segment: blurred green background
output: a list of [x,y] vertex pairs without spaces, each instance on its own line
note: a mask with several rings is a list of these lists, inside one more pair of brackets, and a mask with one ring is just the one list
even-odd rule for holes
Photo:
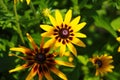
[[[44,31],[39,27],[41,23],[42,24],[50,24],[50,22],[48,18],[43,14],[43,10],[47,8],[50,9],[51,14],[54,16],[54,13],[55,9],[59,9],[61,12],[63,16],[64,16],[66,12],[70,9],[74,10],[73,11],[73,15],[72,18],[74,18],[79,15],[81,16],[81,22],[85,21],[87,24],[81,31],[81,32],[86,34],[87,38],[81,40],[88,46],[86,48],[82,48],[77,46],[74,46],[77,48],[78,56],[74,58],[73,63],[74,63],[76,67],[74,68],[69,68],[61,66],[59,68],[61,71],[65,73],[68,78],[68,80],[100,80],[100,78],[96,76],[95,75],[95,68],[89,60],[89,58],[93,56],[94,55],[100,55],[106,53],[113,56],[113,60],[114,60],[113,64],[115,67],[112,73],[110,73],[106,74],[103,78],[103,80],[119,80],[120,78],[120,53],[117,52],[118,47],[120,44],[116,41],[116,37],[120,36],[120,32],[119,34],[117,30],[120,28],[120,0],[31,0],[29,5],[27,5],[26,0],[23,0],[23,2],[18,1],[16,5],[14,4],[14,0],[0,0],[0,80],[25,80],[25,77],[28,75],[29,71],[28,69],[9,74],[8,70],[15,68],[15,67],[24,63],[24,61],[19,59],[15,57],[9,57],[8,54],[12,53],[14,53],[9,50],[11,47],[16,47],[20,45],[28,47],[31,45],[26,37],[26,33],[32,34],[31,35],[37,44],[39,45],[41,38],[40,34]],[[54,74],[50,74],[53,76],[54,80],[62,80]],[[34,79],[34,80],[38,80],[38,79],[37,75]],[[62,58],[63,60],[67,60],[63,57]],[[21,54],[18,52],[16,52],[16,54]]]

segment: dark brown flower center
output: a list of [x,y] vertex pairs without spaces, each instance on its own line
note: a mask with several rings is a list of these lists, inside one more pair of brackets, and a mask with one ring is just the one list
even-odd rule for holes
[[44,54],[39,53],[41,54],[36,54],[35,61],[36,59],[37,63],[41,64],[45,62],[46,60],[46,55]]
[[73,28],[72,30],[71,26],[69,26],[66,24],[61,24],[60,26],[56,26],[56,28],[54,30],[55,39],[59,41],[57,42],[63,42],[61,43],[65,44],[69,42],[73,39],[74,34],[73,33]]
[[99,68],[102,67],[103,64],[101,60],[97,59],[96,61],[95,59],[95,64],[97,64]]

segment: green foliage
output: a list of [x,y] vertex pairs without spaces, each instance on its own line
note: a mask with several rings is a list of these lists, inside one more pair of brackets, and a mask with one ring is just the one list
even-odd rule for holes
[[[116,67],[115,68],[112,73],[109,73],[103,77],[103,80],[119,80],[120,76],[120,68],[119,70],[120,64],[120,55],[117,51],[118,47],[120,44],[116,41],[116,37],[120,36],[120,33],[117,33],[117,30],[120,29],[120,0],[61,0],[31,0],[30,4],[28,6],[25,1],[21,2],[19,1],[15,6],[14,4],[14,0],[0,0],[0,80],[24,80],[27,75],[29,70],[25,70],[18,72],[10,74],[9,75],[8,71],[16,66],[21,64],[25,62],[21,60],[14,57],[7,56],[12,52],[9,49],[12,47],[16,47],[20,45],[32,48],[27,38],[26,37],[26,33],[29,33],[33,38],[35,42],[39,45],[41,41],[41,37],[40,34],[44,31],[39,27],[41,23],[42,24],[50,24],[48,17],[44,16],[43,11],[46,8],[50,9],[52,15],[54,13],[55,9],[59,9],[63,15],[70,9],[74,10],[73,11],[73,18],[79,15],[81,16],[81,22],[85,21],[88,24],[82,30],[82,32],[86,34],[88,38],[82,39],[87,46],[86,48],[83,48],[76,46],[78,54],[78,56],[74,58],[73,63],[74,63],[76,67],[71,69],[66,67],[61,66],[59,67],[57,66],[60,70],[66,74],[68,78],[68,80],[101,80],[99,76],[95,76],[95,67],[89,62],[89,58],[93,56],[95,54],[100,54],[108,53],[108,54],[113,56],[114,63],[112,64]],[[67,61],[68,57],[64,57],[60,58],[56,58],[64,61]],[[60,80],[60,78],[59,78],[53,74],[52,75],[54,78],[54,80]],[[36,75],[35,80],[38,80],[38,77]],[[15,61],[18,60],[18,62]]]

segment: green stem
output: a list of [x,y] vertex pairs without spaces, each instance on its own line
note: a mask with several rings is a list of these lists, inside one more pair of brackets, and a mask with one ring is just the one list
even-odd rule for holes
[[30,7],[32,10],[35,17],[36,18],[37,18],[36,11],[34,6],[32,2],[32,0],[30,3]]
[[17,31],[23,44],[25,43],[25,42],[23,38],[22,32],[20,28],[19,20],[16,7],[16,4],[14,4],[14,10],[16,21]]
[[0,4],[3,9],[7,12],[8,12],[7,6],[4,4],[3,0],[0,0]]

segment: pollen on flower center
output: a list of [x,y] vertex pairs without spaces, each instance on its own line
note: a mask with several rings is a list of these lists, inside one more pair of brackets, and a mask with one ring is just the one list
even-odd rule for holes
[[68,30],[63,30],[62,33],[64,35],[68,35]]
[[47,57],[43,54],[36,54],[35,61],[36,59],[37,63],[41,64],[45,62],[46,58]]
[[102,61],[98,59],[96,61],[95,59],[95,64],[97,64],[99,68],[102,67]]
[[59,31],[59,36],[62,38],[68,38],[69,36],[69,31],[66,29],[64,28]]

